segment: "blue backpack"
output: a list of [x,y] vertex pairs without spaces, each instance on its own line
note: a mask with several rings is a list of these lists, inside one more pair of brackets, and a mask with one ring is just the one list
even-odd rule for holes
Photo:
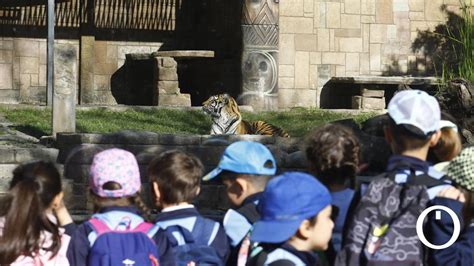
[[[171,245],[176,259],[176,265],[180,266],[197,265],[224,265],[224,263],[217,253],[217,250],[209,245],[213,242],[216,234],[213,234],[216,225],[218,228],[219,224],[213,221],[197,217],[193,228],[191,232],[182,226],[178,225],[170,225],[164,229]],[[155,226],[161,229],[159,221]]]
[[[129,266],[147,265],[154,266],[159,266],[157,247],[152,239],[153,235],[151,234],[153,225],[144,221],[131,230],[127,225],[127,230],[122,231],[109,229],[108,225],[96,218],[91,218],[88,222],[97,235],[96,239],[93,243],[88,256],[88,265],[94,266],[99,265],[116,266],[120,265]],[[123,225],[122,221],[119,225]]]

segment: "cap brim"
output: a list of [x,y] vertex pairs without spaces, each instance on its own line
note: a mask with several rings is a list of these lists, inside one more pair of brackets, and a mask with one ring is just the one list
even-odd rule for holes
[[294,235],[301,224],[303,220],[294,220],[290,221],[259,221],[255,223],[251,235],[250,240],[255,242],[272,243],[281,243],[286,241]]
[[223,170],[220,168],[218,167],[214,169],[203,177],[202,178],[203,181],[208,181],[218,176]]

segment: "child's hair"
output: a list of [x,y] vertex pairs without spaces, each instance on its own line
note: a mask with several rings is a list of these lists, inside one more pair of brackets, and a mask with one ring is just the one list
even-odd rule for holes
[[200,160],[194,155],[178,150],[172,150],[163,153],[152,160],[148,168],[148,173],[151,182],[155,182],[158,184],[160,192],[160,202],[168,204],[175,204],[183,202],[190,202],[196,197],[200,187],[200,182],[204,168]]
[[222,178],[222,179],[233,180],[237,177],[245,179],[248,182],[256,189],[259,190],[263,190],[268,182],[272,177],[273,176],[263,175],[244,174],[236,173],[224,170],[221,174]]
[[[141,197],[139,192],[134,195],[123,197],[116,198],[114,197],[101,197],[96,195],[90,190],[90,195],[92,196],[93,208],[93,213],[99,212],[103,208],[118,206],[119,207],[125,207],[133,205],[140,211],[144,219],[151,222],[151,211],[144,202]],[[121,189],[121,185],[116,182],[111,181],[104,184],[103,187],[104,189],[112,191]]]
[[462,145],[461,138],[458,132],[458,127],[453,123],[454,119],[448,114],[442,113],[443,120],[441,120],[442,125],[441,126],[441,136],[437,144],[431,149],[437,160],[441,162],[450,161],[460,153],[462,149]]
[[463,207],[463,218],[465,225],[466,230],[473,222],[474,224],[474,192],[461,187],[458,187],[463,193],[465,197],[465,201]]
[[[0,252],[1,264],[10,264],[21,255],[28,256],[32,256],[41,249],[52,252],[52,258],[57,254],[60,248],[61,240],[58,228],[59,227],[48,219],[46,211],[50,206],[55,197],[62,191],[62,187],[60,175],[53,163],[41,161],[21,165],[14,169],[13,176],[8,193],[2,201],[0,208],[0,217],[4,217],[5,221],[3,229],[3,234],[0,238]],[[52,234],[52,241],[49,247],[42,246],[41,235],[44,230]]]
[[392,137],[395,144],[397,148],[397,152],[412,150],[416,150],[424,147],[430,140],[429,136],[422,136],[418,134],[414,133],[415,132],[420,131],[413,126],[409,125],[397,125],[393,119],[389,118],[388,124],[388,128],[391,132]]
[[306,142],[306,155],[309,162],[310,171],[327,186],[333,184],[343,184],[347,185],[347,182],[352,180],[355,176],[357,172],[359,161],[359,153],[360,147],[357,138],[350,129],[341,125],[333,124],[329,124],[317,129],[308,135]]

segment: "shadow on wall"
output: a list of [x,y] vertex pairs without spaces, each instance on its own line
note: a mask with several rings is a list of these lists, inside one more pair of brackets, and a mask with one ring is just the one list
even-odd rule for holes
[[383,72],[382,76],[412,75],[410,76],[442,76],[443,64],[451,67],[456,73],[463,56],[461,53],[463,44],[454,39],[460,39],[460,28],[464,23],[464,18],[447,9],[446,5],[442,5],[440,10],[445,14],[447,21],[436,26],[433,31],[429,30],[422,31],[418,30],[417,38],[413,41],[411,49],[417,55],[416,62],[408,62],[407,70],[400,66],[398,58],[392,56],[391,60],[392,62],[386,71]]

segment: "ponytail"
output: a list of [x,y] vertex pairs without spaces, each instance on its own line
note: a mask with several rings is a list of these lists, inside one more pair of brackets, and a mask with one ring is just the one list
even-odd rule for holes
[[[60,248],[60,237],[58,227],[49,220],[45,213],[55,196],[61,192],[61,184],[59,174],[53,164],[40,162],[20,166],[15,169],[9,192],[0,206],[0,215],[4,217],[4,223],[0,240],[0,264],[10,264],[16,260],[20,255],[29,256],[33,256],[41,249],[52,252],[52,258],[56,255]],[[44,247],[41,237],[42,231],[49,231],[52,235],[52,244],[48,247]]]
[[138,194],[135,196],[131,197],[132,204],[137,208],[140,210],[142,215],[146,221],[151,221],[151,211],[146,205],[139,194]]

